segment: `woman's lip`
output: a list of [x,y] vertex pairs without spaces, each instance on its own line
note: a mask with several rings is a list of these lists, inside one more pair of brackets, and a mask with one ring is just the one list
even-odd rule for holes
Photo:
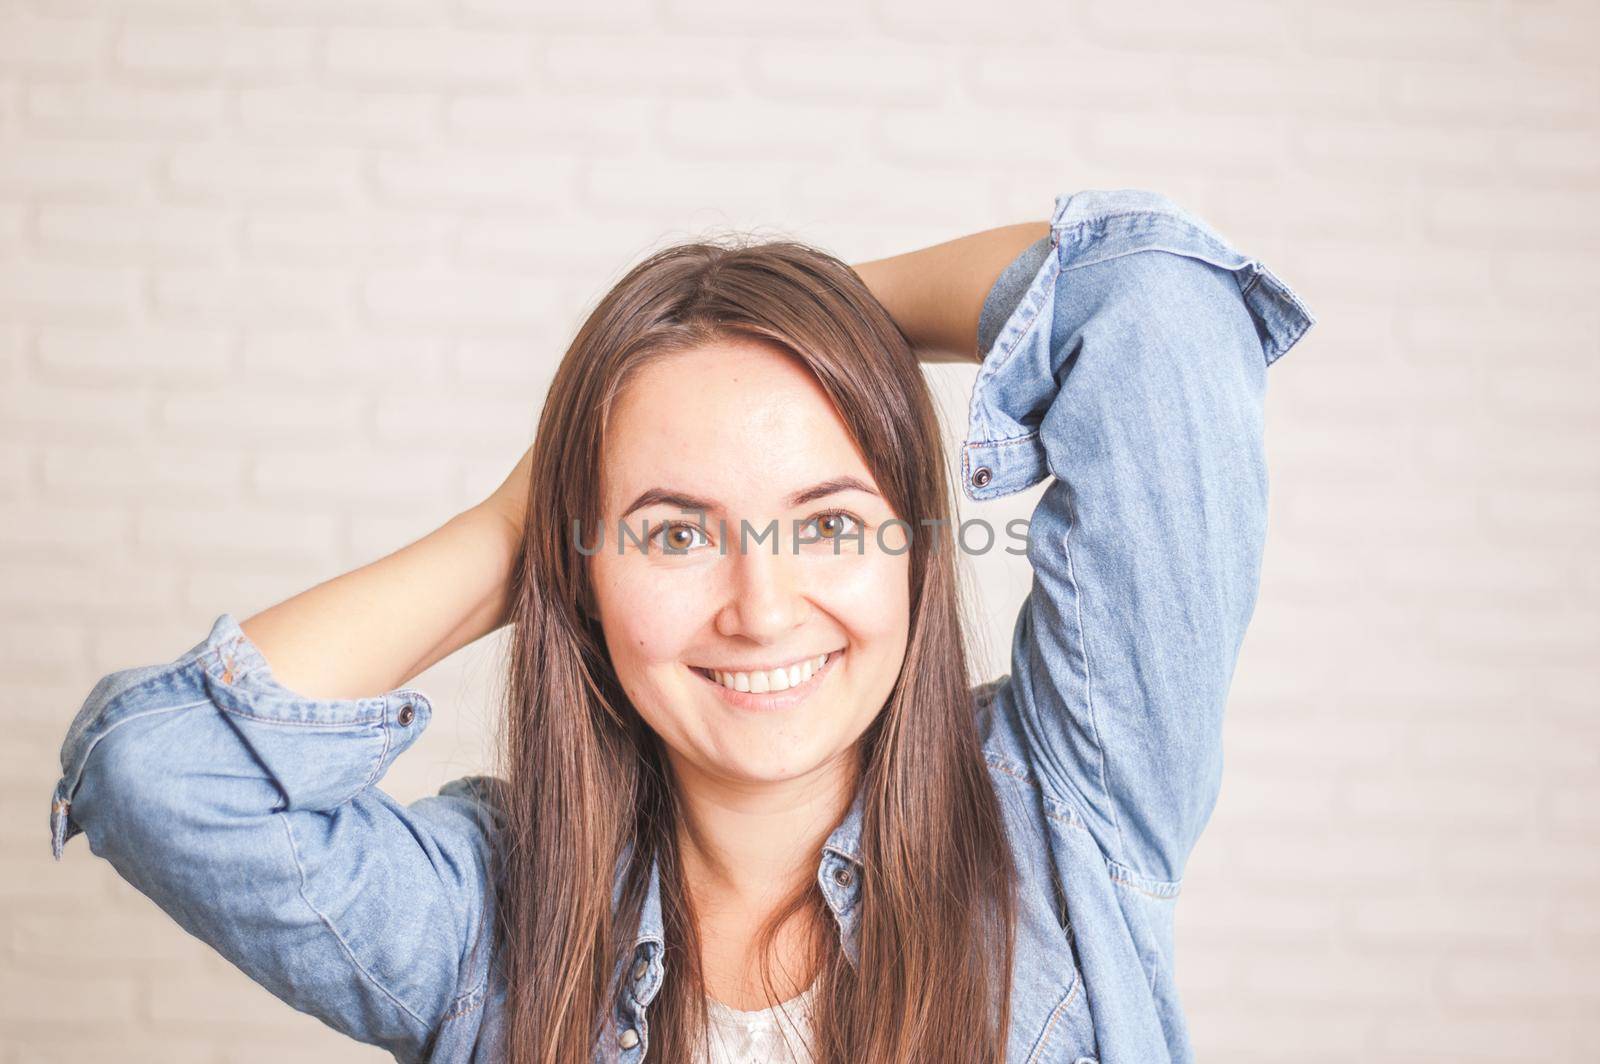
[[740,692],[719,683],[704,674],[699,667],[689,667],[691,671],[727,703],[740,709],[765,710],[777,710],[789,708],[804,701],[819,687],[822,680],[831,670],[837,660],[844,655],[843,649],[830,653],[822,667],[800,684],[778,692]]

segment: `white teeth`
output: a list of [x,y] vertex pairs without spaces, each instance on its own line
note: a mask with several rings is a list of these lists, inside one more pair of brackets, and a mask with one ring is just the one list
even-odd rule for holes
[[786,668],[746,673],[709,670],[710,676],[723,686],[739,691],[760,693],[782,691],[805,682],[826,664],[828,655],[824,654],[801,661]]

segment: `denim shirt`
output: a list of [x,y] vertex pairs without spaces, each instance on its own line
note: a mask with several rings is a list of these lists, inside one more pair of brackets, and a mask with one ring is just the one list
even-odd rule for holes
[[[1173,913],[1186,863],[1220,790],[1222,717],[1238,653],[1256,601],[1268,506],[1262,430],[1266,371],[1315,321],[1280,279],[1167,198],[1141,190],[1085,190],[1056,197],[1048,238],[1019,255],[988,297],[960,473],[969,500],[997,499],[1051,479],[1032,513],[1026,552],[1035,577],[1016,621],[1008,675],[970,689],[986,761],[1021,882],[1008,1062],[1146,1064],[1193,1059],[1174,976]],[[435,712],[428,696],[408,686],[367,699],[307,699],[282,687],[231,614],[220,615],[205,639],[173,662],[115,672],[98,681],[67,731],[50,816],[54,856],[78,832],[130,883],[282,1001],[404,1061],[494,1061],[506,990],[489,950],[467,964],[471,942],[492,917],[486,879],[498,783],[470,775],[406,805],[378,787],[389,765],[418,739]],[[651,1004],[668,974],[655,870],[639,930],[594,1057],[634,1063],[649,1058]],[[863,868],[860,794],[820,851],[817,878],[852,964]]]

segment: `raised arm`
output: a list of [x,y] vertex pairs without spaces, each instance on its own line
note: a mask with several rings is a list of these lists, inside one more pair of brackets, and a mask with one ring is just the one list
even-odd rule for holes
[[1315,321],[1285,284],[1168,199],[1142,190],[1090,190],[1057,197],[1046,246],[1033,253],[1040,226],[1006,227],[858,268],[913,341],[962,354],[977,349],[980,315],[986,324],[961,470],[964,491],[974,501],[1002,497],[1052,478],[1030,518],[1027,552],[1035,580],[1016,621],[1010,668],[997,702],[1042,789],[1081,812],[1117,880],[1168,898],[1215,803],[1221,775],[1221,724],[1233,670],[1256,598],[1267,515],[1267,476],[1262,431],[1266,371]]
[[50,812],[53,854],[59,860],[69,839],[82,832],[93,850],[181,925],[282,1000],[362,1042],[383,1046],[404,1061],[462,1053],[476,1041],[487,979],[493,900],[487,885],[498,788],[487,776],[453,780],[434,794],[403,805],[378,787],[390,764],[414,744],[431,720],[432,704],[422,692],[400,686],[436,660],[503,624],[526,496],[527,456],[492,497],[395,554],[302,593],[240,624],[228,613],[217,618],[207,638],[169,663],[115,672],[96,683],[67,731]]
[[353,698],[380,694],[411,680],[430,666],[507,622],[509,580],[519,547],[530,464],[530,450],[490,499],[453,517],[437,530],[381,559],[317,585],[244,620],[241,625],[283,686],[311,698]]

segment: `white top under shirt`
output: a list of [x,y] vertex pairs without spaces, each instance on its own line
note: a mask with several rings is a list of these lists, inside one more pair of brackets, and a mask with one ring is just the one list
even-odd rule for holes
[[810,1033],[810,1005],[818,984],[814,983],[806,990],[779,1006],[753,1011],[736,1010],[707,996],[707,1004],[710,1022],[708,1064],[811,1064],[812,1058],[805,1050],[804,1037]]

